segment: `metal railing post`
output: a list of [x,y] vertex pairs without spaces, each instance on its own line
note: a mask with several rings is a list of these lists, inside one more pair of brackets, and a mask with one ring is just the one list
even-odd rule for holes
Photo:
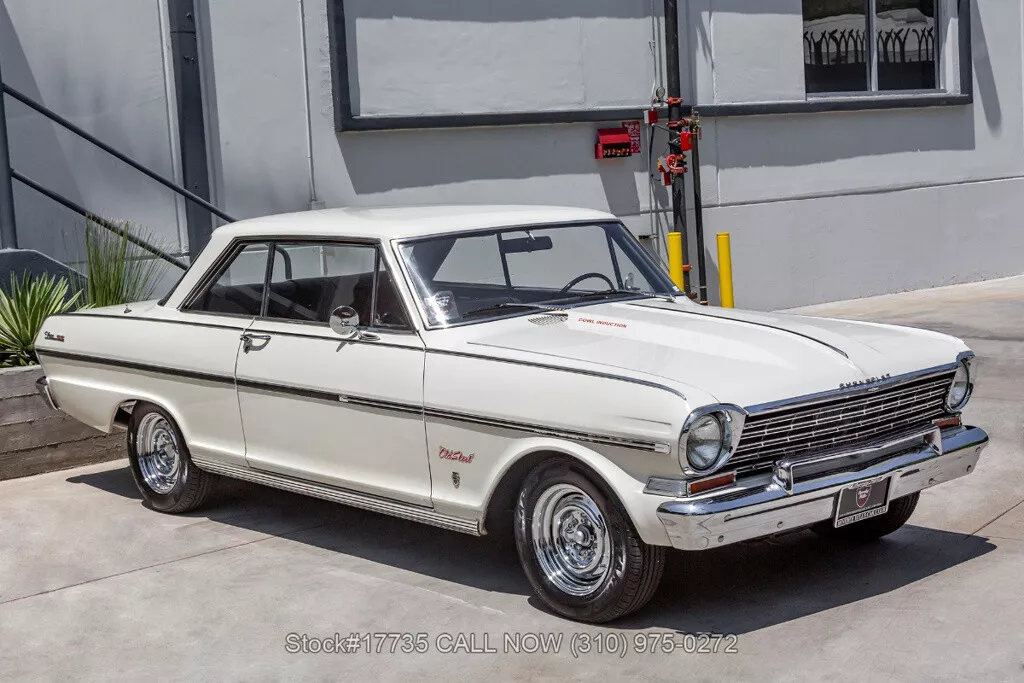
[[14,207],[14,201],[8,139],[8,135],[3,88],[2,70],[0,70],[0,248],[17,248],[18,246]]

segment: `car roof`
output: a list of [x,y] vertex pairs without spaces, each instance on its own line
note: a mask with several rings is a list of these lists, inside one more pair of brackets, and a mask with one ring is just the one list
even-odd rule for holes
[[565,207],[508,205],[480,206],[462,205],[457,206],[384,207],[376,208],[336,208],[275,215],[243,220],[220,227],[215,231],[226,237],[269,235],[320,236],[390,239],[431,235],[462,231],[515,226],[591,221],[618,220],[608,213],[588,209]]

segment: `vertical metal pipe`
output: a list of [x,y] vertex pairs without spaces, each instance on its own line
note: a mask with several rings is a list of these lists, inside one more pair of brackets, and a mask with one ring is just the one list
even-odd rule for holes
[[[183,184],[186,188],[206,201],[210,200],[210,187],[204,112],[203,93],[200,74],[197,29],[193,0],[169,0],[171,46],[174,65]],[[213,229],[211,216],[206,210],[194,203],[190,203],[186,208],[190,255],[194,260],[209,240]]]
[[316,191],[311,108],[310,103],[310,83],[307,52],[306,14],[303,0],[298,0],[298,8],[300,36],[300,55],[302,62],[303,88],[303,96],[305,123],[306,143],[307,170],[309,189],[309,209],[317,208],[320,203]]
[[2,87],[2,71],[0,71],[0,248],[18,248],[17,234],[15,219],[13,189],[12,183],[5,104],[5,97]]
[[[682,107],[679,103],[682,96],[681,87],[678,5],[677,0],[664,0],[666,74],[667,97],[675,98],[669,106],[669,121],[678,121],[683,118]],[[673,231],[686,235],[685,177],[681,174],[673,178],[671,193],[672,197]],[[686,239],[681,239],[681,256],[684,264],[689,262]],[[682,152],[678,139],[673,142],[670,136],[670,150],[672,154],[681,154]],[[684,274],[684,292],[689,293],[689,274]]]
[[697,254],[698,278],[698,299],[700,303],[707,304],[707,276],[705,264],[706,260],[703,224],[703,216],[699,151],[700,145],[696,130],[693,139],[693,147],[692,151],[693,157],[693,186],[695,221],[695,231]]

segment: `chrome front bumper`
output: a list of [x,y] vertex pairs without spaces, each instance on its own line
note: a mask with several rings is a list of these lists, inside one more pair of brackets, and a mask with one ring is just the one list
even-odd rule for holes
[[843,488],[857,482],[887,476],[892,476],[890,501],[965,475],[973,470],[989,437],[981,428],[964,426],[941,431],[941,443],[924,444],[857,471],[846,471],[791,485],[792,492],[769,473],[725,491],[711,493],[690,499],[679,499],[664,503],[657,510],[673,547],[684,550],[702,550],[791,531],[833,517],[838,492]]

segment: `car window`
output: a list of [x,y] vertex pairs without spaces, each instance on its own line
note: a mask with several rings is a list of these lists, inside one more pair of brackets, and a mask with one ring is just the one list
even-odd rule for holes
[[268,244],[247,244],[238,249],[233,257],[203,294],[186,307],[187,310],[237,315],[260,316],[267,265]]
[[[359,316],[361,327],[407,327],[407,320],[391,280],[376,248],[370,245],[352,245],[278,242],[274,246],[274,260],[270,275],[266,314],[268,318],[326,324],[335,308],[345,306],[353,308]],[[375,284],[379,289],[374,297]]]
[[524,314],[532,305],[553,306],[591,305],[616,298],[678,294],[678,290],[660,267],[620,222],[603,222],[590,224],[542,225],[531,228],[502,228],[407,240],[399,246],[399,255],[405,262],[414,294],[420,303],[428,325],[485,320]]
[[572,280],[566,277],[566,264],[571,264],[571,272],[575,272],[578,277],[591,274],[597,274],[605,277],[590,277],[580,282],[581,286],[596,289],[619,286],[616,279],[610,252],[604,229],[601,225],[583,225],[570,228],[536,229],[528,231],[503,233],[502,238],[507,241],[522,239],[538,240],[546,238],[550,240],[550,249],[506,253],[509,276],[513,287],[526,287],[560,289]]
[[501,258],[498,237],[493,234],[489,235],[472,236],[454,241],[448,255],[441,264],[434,278],[435,281],[441,282],[506,285]]

